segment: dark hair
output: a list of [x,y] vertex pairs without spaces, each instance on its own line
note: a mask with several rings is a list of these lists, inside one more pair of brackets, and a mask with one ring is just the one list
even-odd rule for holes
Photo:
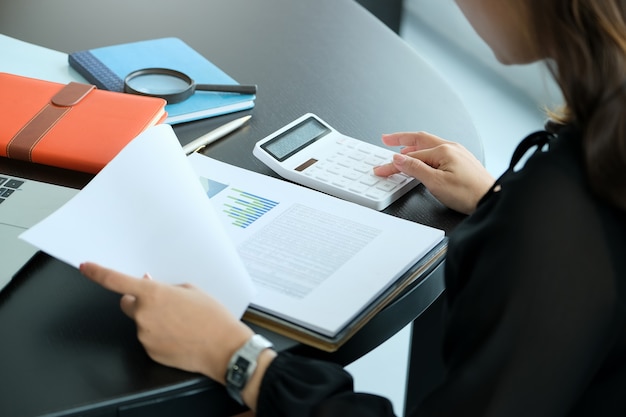
[[559,123],[577,126],[582,133],[587,176],[594,191],[599,195],[622,210],[626,210],[626,0],[529,0],[531,21],[536,22],[534,33],[539,56],[548,57],[550,69],[563,94],[566,106],[558,116],[553,115]]

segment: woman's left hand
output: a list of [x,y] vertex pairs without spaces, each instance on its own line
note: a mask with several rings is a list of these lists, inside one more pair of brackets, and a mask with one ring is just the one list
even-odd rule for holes
[[136,322],[138,338],[151,358],[165,365],[203,374],[223,384],[229,359],[253,334],[252,330],[235,317],[221,304],[209,295],[188,284],[171,285],[151,280],[148,275],[140,279],[111,270],[92,263],[85,263],[80,266],[80,271],[93,281],[112,291],[122,294],[120,302],[122,311]]
[[465,214],[471,214],[476,208],[478,202],[494,183],[494,179],[482,165],[479,160],[460,144],[446,140],[425,132],[408,132],[383,135],[383,142],[389,146],[404,146],[400,154],[395,154],[391,163],[374,168],[374,174],[385,177],[400,172],[416,178],[440,201],[448,207]]

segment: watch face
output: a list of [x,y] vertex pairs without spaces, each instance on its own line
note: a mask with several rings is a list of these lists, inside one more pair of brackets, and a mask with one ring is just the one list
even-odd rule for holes
[[229,362],[228,369],[226,375],[226,388],[231,397],[236,400],[239,404],[244,405],[241,393],[255,369],[257,364],[256,363],[257,358],[264,349],[272,347],[272,343],[260,335],[254,335],[235,353]]
[[237,388],[243,388],[247,380],[247,370],[250,364],[250,362],[240,356],[237,359],[235,363],[230,370],[228,374],[228,383]]

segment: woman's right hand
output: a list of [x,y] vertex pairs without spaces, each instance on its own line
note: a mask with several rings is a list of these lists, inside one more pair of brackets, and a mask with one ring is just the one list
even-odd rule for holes
[[383,135],[383,142],[389,146],[403,146],[401,153],[394,155],[393,162],[374,168],[374,174],[381,176],[387,176],[400,172],[416,178],[440,201],[448,207],[465,214],[471,214],[476,208],[479,201],[494,183],[494,179],[479,161],[468,150],[458,143],[447,141],[434,135],[424,132],[410,132]]

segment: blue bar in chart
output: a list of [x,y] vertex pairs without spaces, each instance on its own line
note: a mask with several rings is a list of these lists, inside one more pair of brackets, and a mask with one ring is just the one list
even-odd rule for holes
[[224,204],[224,212],[233,219],[233,225],[243,228],[246,228],[259,218],[279,203],[244,191],[238,189],[232,188],[228,197],[229,203]]

